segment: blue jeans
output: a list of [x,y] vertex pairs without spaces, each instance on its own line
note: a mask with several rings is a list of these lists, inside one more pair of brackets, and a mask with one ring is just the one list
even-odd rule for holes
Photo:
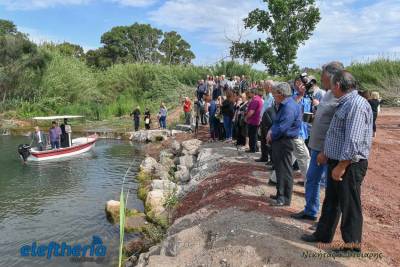
[[320,152],[319,151],[311,150],[311,157],[309,167],[307,173],[305,187],[305,194],[306,204],[304,212],[308,215],[316,217],[319,211],[320,205],[320,185],[322,176],[327,173],[327,164],[318,166],[317,161],[317,157]]
[[223,116],[224,127],[225,129],[226,135],[226,139],[232,139],[232,133],[233,129],[232,124],[232,118],[228,116]]
[[160,119],[160,126],[162,129],[166,129],[166,116],[161,116]]
[[58,139],[57,141],[53,141],[49,142],[51,143],[51,148],[53,149],[57,148],[56,149],[60,148],[60,142]]

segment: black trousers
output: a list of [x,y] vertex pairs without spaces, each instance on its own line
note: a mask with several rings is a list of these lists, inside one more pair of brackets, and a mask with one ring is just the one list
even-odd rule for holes
[[341,225],[340,227],[343,241],[346,243],[361,243],[363,218],[362,213],[361,201],[360,197],[361,191],[361,184],[366,174],[368,166],[368,160],[360,160],[359,162],[350,164],[347,168],[341,182],[336,181],[332,179],[332,171],[337,165],[339,161],[333,160],[328,160],[328,167],[327,186],[321,214],[316,231],[314,235],[322,242],[331,243],[334,236],[340,216],[341,216]]
[[139,118],[135,118],[134,121],[134,125],[135,131],[138,131],[139,130],[140,120]]
[[376,121],[378,113],[374,112],[373,113],[373,131],[375,134],[376,130]]
[[293,176],[292,159],[292,155],[294,148],[294,143],[293,139],[287,138],[283,138],[272,142],[272,158],[276,174],[277,182],[277,201],[290,205],[291,201],[292,194],[293,188]]
[[248,123],[248,131],[249,143],[249,147],[250,151],[255,152],[257,151],[257,134],[258,126],[250,125]]
[[261,159],[268,161],[269,157],[268,149],[267,145],[266,138],[267,133],[266,132],[262,130],[261,133],[261,137],[260,135],[261,141]]

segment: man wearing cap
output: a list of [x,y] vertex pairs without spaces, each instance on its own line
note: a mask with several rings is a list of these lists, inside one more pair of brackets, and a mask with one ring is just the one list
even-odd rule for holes
[[279,83],[274,85],[272,91],[275,101],[279,106],[274,122],[267,136],[267,142],[272,143],[272,154],[277,180],[277,188],[276,201],[271,205],[276,206],[290,206],[291,201],[293,186],[292,154],[294,149],[294,138],[298,137],[301,125],[301,112],[300,107],[292,97],[292,93],[290,85],[287,83]]
[[263,101],[261,97],[264,93],[262,88],[256,89],[258,88],[252,88],[250,92],[252,97],[251,101],[248,107],[245,119],[248,126],[249,148],[246,152],[253,153],[257,152],[257,133],[261,120],[261,113],[263,106]]
[[373,129],[372,131],[373,117],[371,107],[365,99],[358,94],[357,87],[357,82],[349,72],[342,70],[334,75],[331,82],[331,89],[333,94],[338,100],[338,105],[329,127],[326,137],[323,154],[319,159],[319,164],[324,163],[327,159],[328,165],[328,176],[326,194],[323,204],[322,213],[315,232],[311,235],[304,235],[301,237],[304,241],[311,242],[321,242],[328,243],[332,242],[340,216],[341,218],[341,230],[342,238],[346,246],[351,245],[351,250],[356,251],[361,251],[362,226],[363,222],[361,198],[360,199],[361,188],[361,184],[366,174],[368,166],[368,159],[372,142]]

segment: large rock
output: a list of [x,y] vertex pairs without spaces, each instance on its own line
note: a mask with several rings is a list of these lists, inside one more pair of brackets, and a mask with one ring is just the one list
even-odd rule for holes
[[188,169],[190,169],[194,166],[195,162],[195,157],[193,155],[187,154],[189,155],[184,155],[180,157],[179,158],[179,165],[184,166]]
[[186,155],[197,155],[199,152],[200,147],[202,143],[200,140],[196,139],[191,139],[193,140],[189,140],[182,142],[183,151],[182,153]]
[[163,206],[164,203],[166,199],[166,196],[163,190],[151,190],[147,195],[146,201],[146,205],[150,208],[150,210],[154,212],[155,215],[159,215],[165,211],[165,209]]
[[152,142],[166,140],[171,134],[172,133],[168,130],[141,130],[143,131],[139,131],[132,133],[131,139],[137,142]]
[[194,255],[201,252],[204,248],[206,244],[206,239],[202,231],[199,226],[195,226],[184,230],[174,235],[167,237],[167,239],[162,242],[161,247],[160,255],[165,256],[174,257],[186,250],[186,251],[190,251]]
[[125,227],[124,227],[127,232],[141,232],[142,230],[148,223],[146,220],[146,215],[142,213],[139,213],[132,216],[126,217],[125,222]]
[[156,160],[154,158],[147,156],[142,162],[140,166],[140,170],[149,174],[152,174],[154,172],[155,168],[158,164]]
[[166,168],[168,170],[175,166],[173,159],[174,155],[170,152],[166,150],[164,150],[160,152],[160,164]]
[[183,183],[185,183],[189,181],[190,179],[190,175],[189,171],[187,167],[182,165],[178,165],[177,167],[177,171],[175,173],[175,178],[179,181]]
[[153,175],[156,179],[167,180],[169,180],[170,179],[169,168],[168,169],[159,163],[157,163],[154,168]]
[[180,155],[181,151],[182,151],[182,147],[180,143],[178,141],[174,140],[173,141],[171,145],[171,149],[173,154],[176,155]]
[[[124,246],[125,254],[128,256],[134,255],[136,256],[143,252],[147,251],[151,246],[153,242],[144,236],[140,236],[139,238],[136,238],[130,241]],[[134,264],[137,262],[135,261],[132,263]]]
[[192,126],[190,125],[179,124],[175,126],[176,130],[186,132],[192,132],[193,130],[192,131]]
[[119,217],[120,201],[110,200],[108,201],[107,201],[105,209],[108,220],[113,223],[117,223],[119,221]]
[[151,184],[151,189],[154,190],[161,190],[165,193],[171,192],[175,190],[178,190],[178,185],[168,180],[153,180]]

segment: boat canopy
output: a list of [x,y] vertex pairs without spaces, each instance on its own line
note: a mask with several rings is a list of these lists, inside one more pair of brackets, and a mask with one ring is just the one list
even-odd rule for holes
[[85,116],[75,115],[62,115],[58,116],[54,116],[38,117],[34,117],[31,119],[36,120],[50,120],[67,119],[78,118],[82,118]]

